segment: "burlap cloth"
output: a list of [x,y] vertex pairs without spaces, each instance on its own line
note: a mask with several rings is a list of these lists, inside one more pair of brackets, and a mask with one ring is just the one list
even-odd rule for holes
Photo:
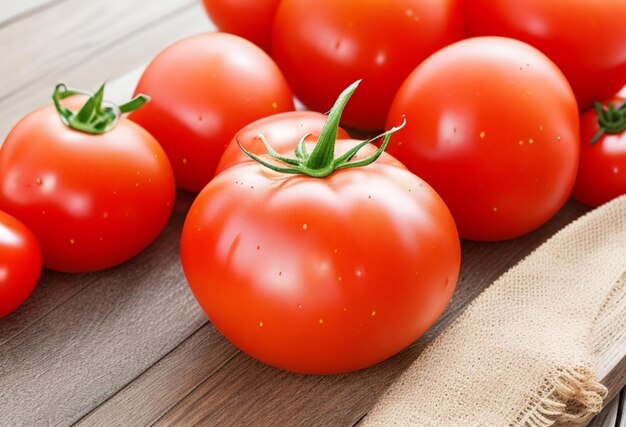
[[601,409],[607,390],[598,380],[602,368],[624,358],[626,339],[626,195],[590,212],[567,226],[488,287],[453,324],[429,344],[420,355],[381,398],[363,421],[361,426],[413,425],[418,426],[502,426],[515,425],[546,426],[557,424],[584,425]]

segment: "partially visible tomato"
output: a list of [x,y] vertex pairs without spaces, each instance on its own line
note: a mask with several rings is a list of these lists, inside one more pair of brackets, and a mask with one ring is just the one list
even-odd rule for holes
[[[23,222],[35,235],[41,247],[44,267],[69,272],[81,272],[98,270],[118,264],[136,255],[153,241],[166,225],[172,211],[175,194],[175,185],[172,169],[163,150],[155,139],[139,125],[124,118],[115,121],[111,110],[93,111],[81,119],[78,114],[63,110],[70,118],[72,126],[85,127],[83,132],[64,124],[55,106],[46,106],[26,115],[9,133],[0,150],[0,208]],[[59,87],[54,95],[60,97],[73,91],[62,91]],[[98,98],[102,97],[102,87],[88,103]],[[67,105],[76,106],[79,101],[71,97]],[[103,124],[112,125],[107,132]]]
[[272,36],[272,55],[285,74],[297,98],[311,110],[326,112],[333,104],[337,93],[357,79],[363,79],[363,83],[342,117],[342,125],[364,130],[382,130],[393,97],[402,82],[421,61],[440,48],[461,38],[464,34],[460,0],[340,0],[318,0],[313,3],[308,0],[282,0],[275,18]]
[[590,206],[598,206],[614,198],[626,193],[626,99],[616,97],[604,107],[599,105],[595,108],[582,113],[580,123],[581,149],[578,173],[572,194],[575,199]]
[[210,18],[215,24],[220,31],[228,32],[245,38],[268,52],[270,47],[270,37],[273,20],[280,1],[281,0],[203,0],[204,6]]
[[[306,135],[310,135],[306,140],[316,140],[326,121],[326,115],[317,112],[307,111],[293,111],[274,115],[263,118],[244,127],[236,134],[226,149],[216,169],[216,174],[229,167],[242,162],[254,161],[240,149],[239,144],[251,152],[259,155],[267,151],[259,135],[263,135],[275,150],[283,154],[292,153],[300,139]],[[338,128],[337,138],[346,139],[350,136],[344,129]]]
[[542,225],[554,215],[569,197],[574,181],[578,164],[579,150],[578,110],[573,92],[560,70],[543,54],[529,45],[512,39],[496,37],[484,37],[464,40],[442,49],[421,64],[405,81],[393,102],[388,123],[396,123],[405,115],[408,124],[398,132],[387,150],[415,173],[432,185],[445,201],[452,212],[462,237],[477,240],[499,240],[517,237]]
[[469,35],[495,35],[512,37],[529,43],[550,57],[563,72],[572,86],[581,111],[591,107],[593,102],[610,98],[626,83],[626,31],[623,26],[626,21],[626,2],[621,0],[466,0],[466,16]]
[[199,191],[213,177],[218,162],[227,145],[238,130],[249,123],[262,117],[294,109],[292,93],[280,70],[268,55],[252,43],[240,37],[224,33],[207,33],[195,35],[177,42],[160,53],[148,66],[138,83],[136,91],[152,96],[152,101],[144,107],[131,114],[130,118],[148,130],[162,145],[171,162],[178,186],[191,191]]
[[[310,373],[337,373],[361,369],[388,358],[412,343],[432,325],[446,307],[453,293],[459,272],[460,246],[455,226],[447,207],[431,187],[386,153],[370,164],[377,147],[368,144],[350,159],[335,160],[361,141],[335,140],[336,122],[306,154],[298,150],[282,173],[251,161],[231,166],[215,177],[198,195],[186,218],[181,239],[181,257],[185,275],[196,298],[215,326],[239,348],[262,361],[287,370]],[[296,163],[313,176],[289,172],[300,167]]]
[[9,314],[22,304],[31,294],[35,288],[40,277],[42,266],[41,253],[36,239],[27,227],[12,216],[0,211],[0,318]]

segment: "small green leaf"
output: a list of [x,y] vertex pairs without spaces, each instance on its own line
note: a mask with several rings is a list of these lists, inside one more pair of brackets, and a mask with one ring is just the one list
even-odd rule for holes
[[[149,97],[143,95],[139,95],[130,101],[118,107],[112,103],[113,107],[104,105],[104,96],[105,84],[102,84],[98,90],[93,94],[78,90],[72,89],[68,89],[65,84],[56,84],[52,98],[56,109],[59,114],[62,121],[65,125],[75,130],[91,134],[99,134],[107,132],[114,128],[119,118],[120,114],[132,111],[140,107],[149,101]],[[88,96],[87,100],[77,113],[61,105],[61,100],[80,94]]]
[[[335,159],[334,155],[335,145],[341,114],[349,99],[361,81],[357,81],[344,90],[329,113],[328,118],[322,129],[316,145],[311,154],[307,153],[305,141],[309,135],[304,135],[298,142],[295,149],[294,158],[283,156],[275,150],[263,135],[258,136],[263,143],[269,155],[274,159],[287,165],[283,167],[263,159],[257,155],[250,152],[237,141],[240,148],[245,154],[262,165],[280,173],[305,175],[317,178],[323,178],[332,174],[335,170],[366,166],[377,160],[385,150],[392,135],[406,125],[406,118],[402,124],[391,129],[375,137],[359,143],[342,155]],[[368,157],[357,161],[352,160],[361,149],[379,138],[383,138],[381,145],[375,153]]]

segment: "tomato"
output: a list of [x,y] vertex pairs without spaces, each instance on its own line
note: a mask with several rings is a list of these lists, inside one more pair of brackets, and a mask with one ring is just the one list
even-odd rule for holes
[[512,37],[527,42],[540,50],[553,60],[566,76],[573,88],[581,111],[591,107],[593,101],[607,99],[615,94],[626,82],[626,32],[623,27],[626,20],[626,2],[619,0],[599,0],[595,1],[583,0],[467,0],[466,15],[469,35],[496,35]]
[[[229,167],[245,161],[254,161],[244,153],[238,146],[239,142],[248,150],[258,155],[265,152],[265,147],[258,135],[263,135],[271,144],[274,149],[281,153],[293,152],[299,139],[305,135],[310,134],[307,139],[316,139],[326,121],[326,115],[317,112],[307,111],[296,111],[277,114],[260,119],[242,128],[233,138],[224,152],[216,170],[216,174]],[[348,139],[348,133],[339,127],[337,137],[341,139]]]
[[[238,347],[252,356],[274,366],[297,372],[325,374],[351,371],[369,366],[393,355],[412,343],[431,326],[449,302],[457,282],[460,260],[460,244],[453,220],[446,206],[432,188],[384,152],[376,162],[353,168],[326,169],[325,163],[307,173],[326,172],[319,177],[275,171],[254,162],[244,162],[225,169],[202,190],[192,205],[184,224],[181,240],[181,259],[185,275],[196,298],[215,326]],[[332,144],[335,128],[322,133],[310,157],[295,156],[307,165],[317,152],[332,165]],[[351,159],[360,162],[379,150],[370,143]],[[351,140],[337,140],[335,154],[340,155],[359,142]],[[322,145],[325,151],[315,152]]]
[[269,52],[270,42],[270,35],[273,19],[279,4],[281,0],[203,0],[203,4],[209,16],[220,31],[232,33],[247,39],[263,49]]
[[404,115],[408,125],[398,132],[388,151],[436,189],[452,212],[462,237],[477,240],[500,240],[520,236],[542,225],[555,214],[568,198],[574,182],[579,157],[578,114],[575,97],[565,77],[545,55],[527,44],[511,39],[495,37],[484,37],[464,40],[444,48],[422,63],[405,81],[393,102],[389,116],[389,123],[395,123]]
[[42,267],[41,253],[36,239],[27,227],[12,216],[0,211],[0,318],[6,316],[22,304],[31,294],[35,288],[39,279]]
[[[617,98],[609,102],[611,113],[609,109],[598,106],[600,113],[595,108],[582,113],[580,124],[581,146],[579,169],[572,195],[576,200],[591,206],[598,206],[616,197],[626,193],[626,99]],[[603,133],[597,133],[602,129]]]
[[[116,265],[136,255],[155,239],[167,223],[173,208],[175,185],[172,169],[162,148],[150,134],[135,123],[123,118],[116,121],[105,112],[91,112],[95,122],[82,123],[80,114],[59,106],[69,126],[63,122],[54,106],[46,106],[27,115],[10,132],[0,150],[0,208],[23,222],[35,235],[41,247],[44,267],[69,272],[93,271]],[[75,92],[66,90],[60,84],[54,94],[57,100]],[[101,99],[103,87],[86,104],[94,105],[94,99]],[[79,101],[70,97],[68,105],[75,106]],[[109,130],[105,131],[98,123],[108,123]],[[69,125],[84,128],[80,132]]]
[[258,47],[240,37],[224,33],[207,33],[193,36],[177,42],[159,54],[148,66],[138,83],[136,91],[152,96],[152,101],[144,107],[131,114],[130,118],[152,133],[165,150],[173,167],[177,186],[197,193],[213,176],[218,162],[227,144],[238,130],[249,123],[265,116],[295,109],[291,91],[281,72],[269,56]]
[[333,104],[336,94],[356,79],[363,79],[362,86],[354,96],[354,101],[346,108],[342,123],[347,126],[364,130],[378,130],[384,127],[387,113],[394,95],[402,82],[415,67],[431,53],[463,36],[462,10],[458,0],[433,1],[429,0],[317,0],[314,7],[309,0],[282,0],[275,18],[272,36],[272,55],[285,74],[297,98],[311,110],[326,112]]

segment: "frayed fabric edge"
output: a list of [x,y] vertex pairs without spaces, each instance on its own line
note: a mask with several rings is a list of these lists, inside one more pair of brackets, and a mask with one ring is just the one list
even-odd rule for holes
[[594,372],[588,368],[577,368],[571,369],[555,368],[552,374],[545,381],[544,385],[537,394],[532,404],[523,409],[511,426],[549,427],[558,424],[566,423],[570,425],[586,425],[590,419],[602,410],[604,400],[608,393],[606,387],[599,383]]

